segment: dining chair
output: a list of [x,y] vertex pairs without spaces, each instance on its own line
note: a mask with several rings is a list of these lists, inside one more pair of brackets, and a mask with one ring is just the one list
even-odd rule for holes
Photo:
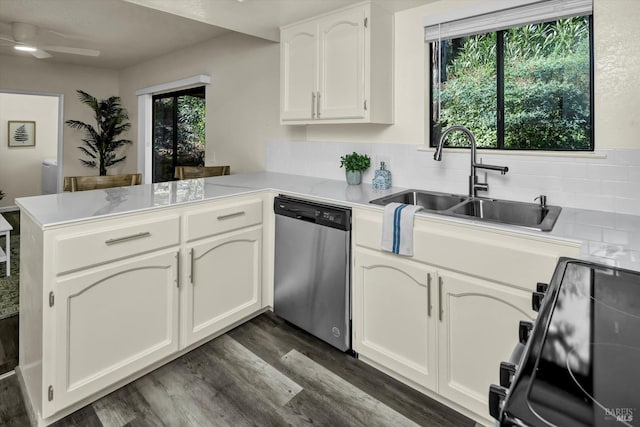
[[64,176],[63,191],[72,191],[70,192],[98,189],[126,186],[139,185],[143,181],[140,173],[134,174],[126,174],[99,176]]
[[208,177],[226,175],[230,175],[230,165],[224,165],[222,166],[179,166],[175,167],[175,178],[179,180],[188,179]]

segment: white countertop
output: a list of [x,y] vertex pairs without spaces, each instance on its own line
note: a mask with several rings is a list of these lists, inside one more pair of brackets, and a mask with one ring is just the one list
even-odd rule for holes
[[[166,207],[271,189],[301,196],[310,196],[334,203],[344,203],[382,209],[382,206],[371,205],[368,201],[404,190],[395,186],[389,190],[376,190],[369,184],[350,186],[343,181],[268,172],[258,172],[217,177],[87,191],[20,198],[16,199],[16,204],[31,215],[44,229],[69,223],[128,213],[140,212],[160,207]],[[538,236],[547,236],[581,242],[581,258],[618,267],[640,271],[640,216],[567,208],[563,209],[552,232],[543,232],[515,227],[491,224],[486,222],[456,218],[424,212],[418,214],[451,221],[476,225],[487,228],[513,231]]]

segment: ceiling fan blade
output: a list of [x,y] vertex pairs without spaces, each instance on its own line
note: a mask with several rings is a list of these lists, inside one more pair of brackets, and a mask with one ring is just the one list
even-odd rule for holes
[[52,55],[45,51],[41,49],[37,49],[33,52],[30,52],[35,58],[40,59],[44,59],[52,57]]
[[2,34],[0,34],[0,40],[6,41],[8,42],[15,43],[15,40],[8,35]]
[[42,48],[50,51],[55,52],[71,54],[96,57],[100,55],[100,51],[92,49],[78,48],[63,46],[43,46]]

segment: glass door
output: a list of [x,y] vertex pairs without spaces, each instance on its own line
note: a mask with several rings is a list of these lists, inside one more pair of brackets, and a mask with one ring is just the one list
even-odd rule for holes
[[174,170],[176,166],[204,166],[205,150],[205,86],[182,91],[163,94],[153,96],[153,182],[161,182],[174,180]]

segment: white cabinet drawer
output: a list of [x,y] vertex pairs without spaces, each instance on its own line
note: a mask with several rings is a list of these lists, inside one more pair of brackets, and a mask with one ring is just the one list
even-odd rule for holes
[[257,198],[252,199],[222,204],[218,203],[207,208],[187,213],[186,216],[186,240],[187,242],[246,227],[262,223],[262,200]]
[[179,215],[160,217],[154,216],[134,220],[127,218],[101,222],[99,228],[94,224],[75,227],[73,232],[60,234],[54,238],[54,270],[57,275],[84,268],[176,245],[180,244],[180,219]]

